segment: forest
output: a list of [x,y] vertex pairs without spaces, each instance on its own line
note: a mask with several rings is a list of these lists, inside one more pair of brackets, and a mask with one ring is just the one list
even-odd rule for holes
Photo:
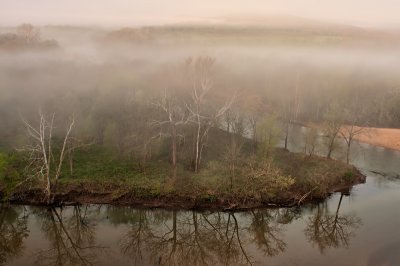
[[[392,55],[400,38],[398,34],[364,29],[315,25],[300,29],[266,27],[204,26],[168,26],[114,29],[47,26],[40,28],[26,23],[16,28],[1,28],[0,33],[0,118],[0,175],[2,182],[2,197],[17,201],[52,202],[86,201],[97,202],[101,196],[105,202],[168,203],[179,206],[185,201],[233,208],[265,204],[290,205],[313,199],[322,199],[335,189],[362,181],[360,173],[348,163],[353,142],[358,135],[366,133],[366,127],[398,127],[400,123],[400,81],[397,74],[398,63]],[[306,126],[303,153],[290,153],[291,129],[299,125]],[[345,163],[332,159],[334,152],[345,153]],[[75,195],[79,185],[84,193]],[[345,147],[340,148],[339,142],[345,142]],[[322,149],[324,154],[315,154]]]

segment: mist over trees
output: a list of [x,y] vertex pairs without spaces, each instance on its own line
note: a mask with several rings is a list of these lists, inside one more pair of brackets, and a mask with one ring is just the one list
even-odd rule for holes
[[15,32],[7,32],[0,35],[0,50],[4,50],[8,52],[12,51],[31,50],[49,50],[59,48],[57,41],[53,40],[43,40],[41,36],[41,32],[39,28],[36,27],[31,24],[22,24],[15,29]]
[[[373,45],[377,32],[331,31],[338,38],[321,41],[320,37],[330,30],[312,31],[305,29],[303,33],[268,28],[264,30],[228,27],[170,27],[112,30],[71,27],[50,27],[36,28],[28,23],[13,29],[1,29],[1,47],[40,46],[50,44],[45,40],[55,38],[54,47],[58,43],[63,48],[50,53],[45,50],[8,54],[5,50],[0,51],[0,146],[11,150],[29,143],[22,118],[32,125],[40,121],[39,110],[44,114],[56,114],[54,124],[66,125],[72,115],[76,118],[72,135],[82,143],[92,143],[109,149],[117,156],[134,160],[142,172],[146,172],[148,161],[167,154],[174,173],[179,162],[196,173],[212,154],[208,142],[212,131],[224,130],[233,133],[230,146],[220,156],[229,162],[233,176],[242,147],[240,137],[253,138],[254,154],[268,155],[269,149],[281,140],[289,141],[291,123],[313,123],[325,125],[328,158],[335,147],[335,139],[342,136],[350,147],[357,126],[400,127],[400,80],[397,74],[399,63],[389,58],[393,51],[389,42],[397,39],[397,34],[385,39],[389,44],[380,49]],[[305,153],[312,155],[315,150],[315,132],[311,132],[307,138]],[[61,127],[54,127],[53,138],[62,139],[66,131]],[[349,124],[351,130],[346,136],[339,128]],[[360,52],[353,52],[355,44],[360,45]],[[358,94],[356,104],[353,96]],[[347,41],[338,41],[339,36]],[[231,36],[238,36],[237,42]]]

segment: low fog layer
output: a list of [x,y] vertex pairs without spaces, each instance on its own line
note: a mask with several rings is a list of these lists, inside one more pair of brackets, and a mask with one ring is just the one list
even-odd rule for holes
[[400,78],[398,74],[400,67],[400,34],[396,32],[370,30],[353,27],[317,25],[302,28],[254,26],[250,27],[230,26],[179,26],[112,29],[61,26],[48,26],[34,29],[34,38],[28,40],[26,28],[0,28],[0,137],[2,145],[12,147],[18,144],[25,134],[21,118],[34,119],[39,112],[56,113],[59,120],[66,120],[73,112],[78,124],[77,129],[85,136],[102,135],[121,121],[130,117],[139,103],[151,103],[163,96],[164,91],[179,92],[180,97],[190,97],[193,83],[188,81],[187,70],[188,58],[210,57],[215,61],[210,75],[216,99],[225,100],[236,92],[242,98],[256,97],[262,103],[264,112],[273,114],[279,117],[283,110],[295,99],[296,103],[296,121],[305,123],[321,121],[332,103],[338,102],[351,104],[355,97],[364,106],[359,125],[386,127],[400,127]]

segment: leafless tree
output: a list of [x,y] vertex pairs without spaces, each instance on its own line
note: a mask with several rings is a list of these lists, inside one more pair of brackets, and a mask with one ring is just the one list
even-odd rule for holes
[[304,137],[304,153],[307,155],[312,156],[315,152],[316,146],[317,148],[318,133],[318,129],[314,127],[310,127],[312,128],[307,128]]
[[225,154],[225,160],[229,163],[231,182],[231,188],[233,185],[233,180],[235,176],[236,167],[239,160],[242,148],[244,143],[245,127],[244,120],[243,116],[241,116],[239,111],[233,113],[228,111],[230,118],[231,116],[230,126],[232,131],[229,135],[230,139],[230,143],[227,147]]
[[194,72],[191,100],[191,104],[185,104],[190,113],[189,121],[194,124],[196,128],[195,137],[195,147],[194,170],[197,174],[202,158],[202,154],[210,129],[217,124],[218,120],[229,110],[235,99],[235,95],[215,109],[215,105],[210,105],[208,97],[213,88],[213,84],[211,78],[211,70],[216,60],[210,57],[199,57],[194,63]]
[[153,123],[149,121],[143,121],[143,123],[136,124],[136,127],[139,129],[129,138],[132,139],[126,142],[131,142],[132,145],[131,150],[136,158],[139,167],[142,173],[146,174],[148,161],[151,159],[155,140],[160,138],[160,132],[156,132]]
[[74,170],[74,155],[76,150],[79,149],[87,147],[93,144],[94,144],[94,140],[86,142],[83,141],[75,137],[70,136],[68,143],[67,141],[66,153],[68,157],[68,162],[69,166],[70,174],[72,177]]
[[290,127],[293,121],[294,117],[293,108],[290,103],[288,105],[283,107],[284,111],[283,109],[282,119],[284,123],[284,145],[284,149],[287,150],[288,150],[288,143],[289,139]]
[[368,128],[362,127],[357,126],[360,122],[363,111],[362,109],[363,105],[359,101],[358,95],[355,96],[352,105],[344,110],[344,113],[346,125],[342,126],[340,133],[341,137],[345,140],[346,144],[346,161],[349,165],[351,146],[355,137],[360,135],[368,133]]
[[245,118],[247,118],[247,126],[249,130],[250,135],[252,139],[252,151],[255,155],[257,148],[258,142],[257,137],[258,131],[257,133],[257,128],[258,124],[263,116],[266,111],[267,113],[266,106],[261,99],[260,95],[254,94],[250,94],[246,93],[245,95],[240,95],[240,100],[241,98],[243,103],[240,108],[244,114]]
[[324,129],[325,134],[327,138],[327,149],[328,147],[327,158],[330,159],[332,154],[332,153],[336,147],[336,139],[339,134],[340,131],[343,124],[343,122],[342,113],[338,104],[336,103],[332,103],[329,108],[325,116]]
[[280,111],[280,119],[283,123],[284,131],[283,129],[284,135],[284,149],[288,151],[288,145],[290,134],[290,130],[292,123],[297,121],[298,119],[299,114],[300,110],[300,106],[301,100],[300,102],[299,83],[299,76],[297,73],[295,83],[295,91],[293,96],[284,96],[284,97],[281,102]]
[[153,104],[161,110],[164,115],[162,119],[153,121],[153,125],[156,125],[160,127],[160,136],[165,135],[165,134],[162,130],[163,126],[167,125],[169,133],[167,133],[171,140],[171,160],[173,171],[173,176],[176,177],[177,157],[177,149],[178,137],[182,136],[178,132],[178,127],[187,123],[188,121],[188,115],[186,111],[172,96],[168,95],[167,89],[164,90],[164,95],[160,101]]
[[346,143],[346,161],[348,165],[350,161],[350,158],[351,146],[355,137],[359,135],[364,134],[368,132],[368,128],[355,126],[353,123],[350,125],[343,126],[341,130],[340,129],[340,134],[345,141]]
[[47,203],[51,204],[53,200],[52,195],[52,186],[54,182],[54,189],[56,188],[58,180],[60,176],[62,167],[66,154],[67,147],[70,140],[70,136],[75,122],[74,117],[72,117],[66,130],[58,160],[59,161],[54,161],[54,142],[53,135],[55,112],[48,119],[44,114],[40,112],[39,126],[35,126],[25,120],[23,120],[28,133],[33,143],[24,147],[23,150],[29,153],[29,166],[31,166],[33,170],[33,176],[41,178],[45,184],[45,194]]

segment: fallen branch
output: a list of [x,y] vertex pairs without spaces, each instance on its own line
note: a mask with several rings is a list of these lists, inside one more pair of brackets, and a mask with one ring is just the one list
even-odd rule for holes
[[302,196],[299,200],[297,204],[299,206],[312,192],[318,188],[318,186],[315,187],[311,190]]

